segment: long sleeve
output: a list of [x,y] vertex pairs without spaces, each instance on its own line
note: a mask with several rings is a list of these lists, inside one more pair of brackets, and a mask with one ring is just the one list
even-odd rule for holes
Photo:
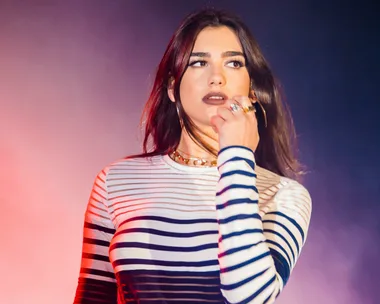
[[311,199],[306,189],[298,183],[288,179],[274,196],[271,209],[261,216],[258,203],[259,195],[256,185],[255,159],[252,150],[238,146],[231,146],[220,151],[218,158],[218,168],[220,175],[217,189],[216,200],[217,217],[219,228],[219,252],[218,256],[220,268],[221,290],[227,303],[249,303],[254,304],[273,303],[285,285],[298,258],[305,240],[310,220],[311,208]]
[[92,190],[85,214],[83,236],[82,255],[80,273],[74,301],[74,304],[96,303],[109,304],[113,304],[117,303],[117,289],[114,271],[110,262],[108,253],[110,242],[115,232],[114,226],[110,218],[107,208],[107,192],[105,182],[106,175],[105,171],[101,171],[96,178]]

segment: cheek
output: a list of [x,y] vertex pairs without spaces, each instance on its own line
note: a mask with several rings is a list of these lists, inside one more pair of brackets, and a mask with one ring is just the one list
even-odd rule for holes
[[230,77],[229,81],[229,85],[233,91],[234,90],[237,93],[241,94],[245,94],[249,93],[250,89],[250,79],[247,72],[247,74],[243,73],[245,74],[239,75],[230,75],[234,77]]
[[190,87],[190,80],[188,76],[188,72],[185,72],[185,73],[182,78],[180,85],[180,88],[179,88],[181,100],[183,101],[189,93],[191,91],[189,85]]
[[200,101],[203,96],[202,93],[202,87],[200,84],[199,80],[196,79],[196,77],[191,77],[194,75],[185,74],[182,79],[180,86],[180,95],[182,103],[184,107],[193,105],[194,104],[199,104]]
[[191,86],[187,80],[188,79],[183,79],[180,86],[180,96],[182,101],[186,100],[191,92]]

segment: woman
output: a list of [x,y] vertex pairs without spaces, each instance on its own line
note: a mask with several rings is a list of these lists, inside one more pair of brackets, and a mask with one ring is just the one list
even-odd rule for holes
[[247,28],[237,17],[214,10],[203,10],[187,17],[173,36],[159,66],[153,88],[144,113],[145,125],[144,154],[117,161],[103,169],[96,178],[86,213],[82,262],[75,303],[273,303],[284,287],[305,243],[311,212],[311,201],[307,190],[291,177],[298,174],[297,162],[291,152],[292,130],[290,120],[283,109],[273,76],[257,44]]

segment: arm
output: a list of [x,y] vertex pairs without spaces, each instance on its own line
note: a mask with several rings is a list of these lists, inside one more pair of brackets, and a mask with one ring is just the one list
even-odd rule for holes
[[261,218],[259,213],[258,200],[259,196],[256,186],[255,159],[252,150],[241,146],[230,146],[221,150],[218,157],[218,167],[220,174],[216,198],[217,215],[219,226],[219,261],[220,267],[221,289],[227,303],[273,303],[283,288],[298,258],[305,240],[310,219],[311,207],[310,197],[306,189],[296,182],[291,181],[275,194],[273,208]]
[[106,203],[107,197],[105,182],[106,173],[102,170],[98,175],[95,181],[87,207],[84,224],[81,267],[79,278],[74,301],[74,304],[94,303],[111,304],[117,303],[117,289],[115,277],[113,269],[109,259],[108,252],[110,241],[115,233],[115,229],[108,212]]

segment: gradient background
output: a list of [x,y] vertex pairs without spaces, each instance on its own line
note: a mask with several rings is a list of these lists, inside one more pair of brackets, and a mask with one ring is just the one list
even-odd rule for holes
[[281,80],[298,129],[301,157],[309,170],[305,183],[313,198],[313,215],[307,243],[296,267],[278,303],[326,303],[378,303],[380,238],[379,213],[380,182],[379,177],[379,99],[376,89],[380,84],[379,73],[379,15],[375,13],[376,1],[302,1],[163,1],[90,0],[86,1],[8,1],[0,0],[0,182],[1,222],[0,241],[0,303],[72,303],[78,277],[84,212],[95,175],[107,164],[121,157],[140,151],[141,134],[138,125],[141,111],[150,89],[155,69],[174,30],[185,14],[206,4],[229,9],[239,14],[252,29],[275,73]]

